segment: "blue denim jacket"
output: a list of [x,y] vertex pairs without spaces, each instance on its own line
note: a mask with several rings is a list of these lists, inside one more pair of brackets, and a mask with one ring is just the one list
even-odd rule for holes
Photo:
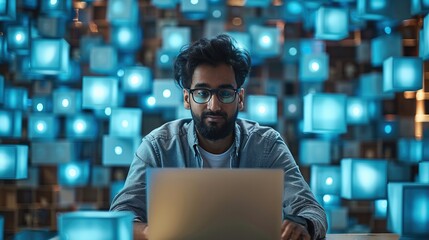
[[[286,144],[278,132],[269,127],[264,127],[255,122],[237,119],[235,129],[234,149],[230,157],[230,168],[279,168],[284,169],[284,184],[285,188],[283,200],[283,214],[304,217],[314,227],[313,238],[317,239],[325,237],[327,226],[326,215],[323,209],[315,199],[308,185],[302,176],[297,165]],[[139,221],[147,222],[146,205],[146,168],[155,167],[202,168],[203,161],[197,147],[198,141],[193,121],[189,119],[181,119],[166,123],[153,131],[143,138],[130,167],[124,187],[113,200],[111,207],[111,211],[132,211]]]

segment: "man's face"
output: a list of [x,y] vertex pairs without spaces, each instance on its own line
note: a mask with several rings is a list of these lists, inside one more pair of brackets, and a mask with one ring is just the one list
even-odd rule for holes
[[[205,103],[197,103],[192,96],[193,95],[197,98],[198,91],[194,91],[192,95],[186,90],[184,90],[184,106],[192,111],[191,112],[197,131],[200,136],[212,141],[219,140],[231,135],[233,132],[238,113],[243,107],[243,102],[244,90],[241,89],[235,97],[235,100],[230,103],[222,103],[214,92],[209,101]],[[223,64],[217,66],[205,65],[199,65],[195,70],[192,78],[191,89],[237,89],[234,72],[231,66]]]

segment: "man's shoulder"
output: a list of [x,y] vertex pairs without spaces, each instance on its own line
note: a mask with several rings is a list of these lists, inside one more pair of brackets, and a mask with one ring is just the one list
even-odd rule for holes
[[155,139],[169,139],[173,138],[177,136],[186,135],[190,126],[192,119],[179,119],[171,121],[165,123],[151,131],[150,133],[145,136],[145,138],[154,140]]
[[237,123],[241,135],[253,136],[266,137],[276,137],[280,135],[276,130],[269,126],[265,126],[261,125],[257,122],[251,120],[243,119],[237,119]]

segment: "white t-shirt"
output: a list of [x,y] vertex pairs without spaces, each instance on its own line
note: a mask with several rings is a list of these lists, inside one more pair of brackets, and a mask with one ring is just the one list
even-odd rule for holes
[[230,156],[231,152],[233,149],[232,144],[231,146],[228,150],[223,153],[219,154],[215,154],[208,152],[199,146],[198,147],[201,154],[201,156],[203,160],[203,167],[206,168],[229,168],[230,166]]

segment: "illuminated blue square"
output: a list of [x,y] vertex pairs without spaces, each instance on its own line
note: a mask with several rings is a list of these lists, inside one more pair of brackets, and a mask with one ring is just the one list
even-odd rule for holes
[[387,216],[388,201],[385,199],[379,199],[374,201],[374,217],[377,219],[385,219]]
[[36,96],[31,99],[32,111],[33,112],[52,112],[53,106],[52,101],[52,97],[50,96]]
[[361,200],[365,200],[386,199],[387,195],[387,160],[377,159],[347,158],[341,160],[341,172],[342,176],[341,197],[346,199]]
[[252,48],[251,52],[254,56],[263,58],[270,57],[274,57],[280,55],[280,46],[279,42],[280,36],[280,30],[276,27],[269,27],[256,25],[252,25],[249,29],[252,43]]
[[66,73],[69,66],[69,55],[70,45],[63,39],[44,39],[41,38],[32,40],[31,57],[30,63],[31,65],[31,70],[36,73],[54,75],[62,73]]
[[417,139],[399,138],[397,144],[397,155],[398,161],[410,164],[418,164],[418,162],[424,160],[422,159],[423,153],[423,141]]
[[0,21],[12,21],[16,19],[16,0],[0,0]]
[[148,98],[146,102],[146,107],[151,108],[174,108],[178,106],[183,106],[183,92],[181,88],[176,85],[173,79],[154,79],[153,84],[153,95]]
[[368,124],[370,119],[369,114],[368,103],[366,99],[352,97],[348,97],[350,98],[347,98],[347,123],[350,124],[354,124],[358,125],[363,124]]
[[[426,32],[428,31],[424,29],[426,25],[423,25],[423,29],[419,30],[419,34],[418,49],[418,57],[423,58],[421,59],[427,60],[428,58],[428,49],[429,51],[428,45],[428,41],[425,39],[427,39],[425,36],[425,30]],[[424,19],[424,23],[428,23],[429,25],[429,20],[426,15],[426,17]],[[425,28],[427,29],[427,27]]]
[[324,81],[328,79],[329,75],[329,56],[325,53],[319,53],[317,54],[309,54],[301,55],[299,65],[299,81]]
[[292,119],[297,120],[302,118],[303,106],[303,101],[301,97],[295,97],[289,96],[291,97],[285,97],[283,103],[283,117],[286,119]]
[[190,118],[192,118],[192,115],[190,109],[187,109],[182,106],[178,106],[176,109],[176,115],[175,119]]
[[23,110],[27,110],[28,96],[28,91],[26,88],[16,87],[6,87],[4,91],[4,102],[3,107],[7,109]]
[[60,186],[73,187],[79,186],[83,186],[87,185],[89,181],[90,167],[90,162],[88,161],[71,161],[73,162],[64,163],[60,163],[58,167],[58,181]]
[[129,167],[135,155],[134,154],[141,142],[141,137],[120,137],[105,135],[103,137],[103,141],[102,164],[105,166],[122,166]]
[[103,109],[109,107],[116,107],[118,104],[118,79],[114,77],[96,77],[84,76],[82,86],[82,109]]
[[142,66],[134,66],[132,67],[126,67],[124,70],[124,74],[122,78],[122,89],[125,93],[129,93],[148,94],[152,93],[153,81],[152,76],[152,72],[150,68]]
[[20,54],[27,54],[29,49],[30,43],[30,35],[28,27],[26,26],[25,26],[12,25],[7,27],[7,49],[12,52],[14,52]]
[[195,20],[204,19],[207,17],[208,11],[208,5],[209,0],[200,0],[196,1],[190,0],[180,0],[180,9],[183,14],[184,14],[185,18]]
[[141,136],[142,116],[142,110],[138,108],[113,108],[110,116],[109,129],[109,136],[126,137],[136,137]]
[[167,26],[162,29],[162,49],[169,52],[176,54],[179,52],[182,47],[190,43],[191,41],[191,31],[190,27],[179,27]]
[[390,11],[388,4],[389,6],[389,0],[357,0],[357,8],[359,17],[368,20],[381,20],[387,18],[388,12],[389,11]]
[[422,88],[423,82],[423,60],[418,57],[391,57],[384,61],[383,66],[383,90],[386,92],[395,92],[412,91],[416,91]]
[[13,110],[0,109],[0,137],[3,138],[20,138],[22,135],[22,112]]
[[251,52],[251,37],[249,33],[241,32],[226,32],[234,41],[233,40],[235,47],[236,47],[241,50],[245,50],[249,52]]
[[125,184],[125,181],[115,181],[111,183],[110,188],[110,202],[112,202],[112,201],[117,194],[122,190]]
[[300,142],[299,155],[299,159],[298,161],[300,165],[305,166],[309,166],[315,164],[331,164],[331,142],[327,140],[317,139],[302,139]]
[[429,224],[429,184],[419,183],[409,183],[404,182],[400,183],[388,183],[388,220],[387,229],[392,232],[401,235],[401,239],[426,239],[429,235],[429,228],[427,227]]
[[395,139],[398,137],[399,133],[399,124],[397,120],[392,120],[380,121],[380,119],[377,120],[379,120],[377,123],[377,137],[381,139]]
[[121,24],[131,24],[135,25],[138,23],[139,5],[137,0],[110,0],[107,5],[107,21],[114,25]]
[[342,233],[346,232],[349,226],[349,209],[346,207],[337,206],[335,207],[330,207],[326,209],[326,215],[328,223],[329,228],[328,229],[328,233]]
[[301,54],[299,55],[305,55],[318,54],[325,53],[326,46],[325,42],[321,40],[309,39],[300,39],[299,44],[300,42],[300,48],[298,52]]
[[429,11],[429,1],[427,0],[411,0],[411,13],[412,15],[423,14],[427,14]]
[[43,37],[59,38],[63,38],[65,34],[66,28],[64,27],[66,24],[66,18],[62,17],[38,16],[37,21],[37,25],[38,33]]
[[347,132],[346,115],[346,102],[347,98],[346,95],[342,94],[314,93],[308,93],[304,98],[304,126],[303,131],[306,133],[332,133],[339,134]]
[[420,161],[418,165],[418,170],[419,182],[424,183],[429,183],[429,161]]
[[70,0],[65,0],[57,1],[59,0],[54,1],[50,0],[41,0],[40,3],[40,13],[41,13],[48,16],[62,17],[66,17],[71,15],[72,7],[72,1]]
[[263,125],[274,125],[278,122],[277,109],[277,99],[275,96],[249,95],[247,97],[247,104],[246,102],[247,107],[248,119],[255,121]]
[[327,210],[331,209],[335,209],[341,207],[341,197],[338,195],[334,195],[327,194],[323,195],[315,195],[316,200]]
[[300,44],[299,40],[286,40],[284,41],[283,52],[283,61],[287,62],[291,62],[293,63],[298,62],[300,54]]
[[27,172],[28,168],[28,146],[24,145],[16,145],[0,144],[0,179],[23,179],[27,178],[28,174]]
[[70,139],[94,139],[97,137],[98,129],[98,124],[94,115],[92,114],[86,114],[80,113],[82,114],[75,114],[67,117],[65,125],[66,125],[66,137]]
[[390,57],[399,57],[403,55],[402,35],[396,34],[392,34],[388,35],[385,35],[371,39],[371,64],[374,66],[382,66],[385,60]]
[[39,138],[48,139],[52,139],[56,137],[58,133],[59,127],[59,122],[57,117],[51,114],[37,113],[33,113],[29,115],[28,120],[28,138],[31,139],[41,139]]
[[10,55],[8,51],[7,44],[7,40],[5,36],[0,36],[0,63],[8,61],[10,59]]
[[[215,0],[216,4],[213,1],[209,0],[210,4],[209,5],[208,11],[208,15],[207,17],[209,21],[205,22],[208,24],[214,24],[219,27],[215,27],[220,30],[218,31],[212,35],[210,36],[214,37],[220,33],[224,33],[225,31],[225,26],[224,22],[226,19],[228,14],[227,13],[227,6],[221,2],[216,2],[218,0]],[[216,20],[217,21],[212,21],[212,20]]]
[[65,88],[57,88],[53,93],[53,111],[55,114],[59,114],[70,115],[75,114],[81,111],[81,102],[82,96],[81,92],[82,91]]
[[323,195],[327,194],[332,195],[340,195],[341,189],[341,169],[339,166],[327,165],[319,165],[313,164],[310,169],[311,173],[310,180],[311,180],[310,184],[313,194],[318,195]]
[[161,49],[157,49],[156,56],[156,65],[158,69],[169,70],[173,69],[174,61],[176,57],[176,53],[171,52],[166,50]]
[[247,7],[268,7],[271,3],[271,1],[269,0],[244,0],[244,6]]
[[116,49],[112,46],[106,46],[108,45],[104,46],[95,46],[91,47],[89,64],[91,72],[101,74],[112,74],[116,73],[118,66],[118,54]]
[[104,43],[103,36],[101,35],[85,35],[81,37],[80,42],[80,60],[83,62],[88,62],[90,57],[91,49],[96,46],[102,46]]
[[304,9],[303,3],[299,0],[291,0],[283,2],[283,9],[282,7],[283,13],[283,19],[288,22],[298,22],[302,20]]
[[4,218],[1,214],[0,216],[0,240],[3,240],[4,232]]
[[349,16],[348,12],[346,8],[328,7],[320,7],[316,13],[315,36],[315,38],[327,40],[340,40],[346,38],[349,34]]
[[123,211],[112,212],[104,211],[77,211],[75,212],[63,213],[58,216],[58,221],[59,239],[77,240],[85,239],[100,240],[115,240],[119,239],[124,240],[133,240],[133,225],[134,213]]
[[97,166],[93,166],[91,169],[91,186],[98,187],[109,187],[111,183],[111,168],[107,167]]
[[70,59],[68,69],[67,67],[67,72],[63,73],[61,73],[55,77],[57,77],[57,82],[60,83],[66,83],[64,84],[71,83],[80,83],[81,81],[82,72],[80,63],[82,62]]
[[76,151],[74,143],[66,140],[53,140],[51,141],[42,141],[38,142],[34,141],[31,142],[31,163],[34,167],[34,165],[56,165],[60,163],[64,163],[69,162],[76,159]]
[[118,51],[123,52],[133,52],[139,49],[141,45],[142,39],[142,31],[140,26],[136,25],[114,25],[113,24],[111,32],[110,30],[111,35],[110,38],[113,46],[115,46]]
[[375,72],[373,73],[369,73],[360,75],[359,80],[358,91],[358,95],[363,98],[366,99],[373,99],[377,100],[386,99],[393,99],[395,95],[394,96],[394,92],[384,92],[383,89],[383,76],[381,73]]
[[156,8],[163,9],[175,9],[178,3],[178,0],[151,0],[152,5],[156,7]]

